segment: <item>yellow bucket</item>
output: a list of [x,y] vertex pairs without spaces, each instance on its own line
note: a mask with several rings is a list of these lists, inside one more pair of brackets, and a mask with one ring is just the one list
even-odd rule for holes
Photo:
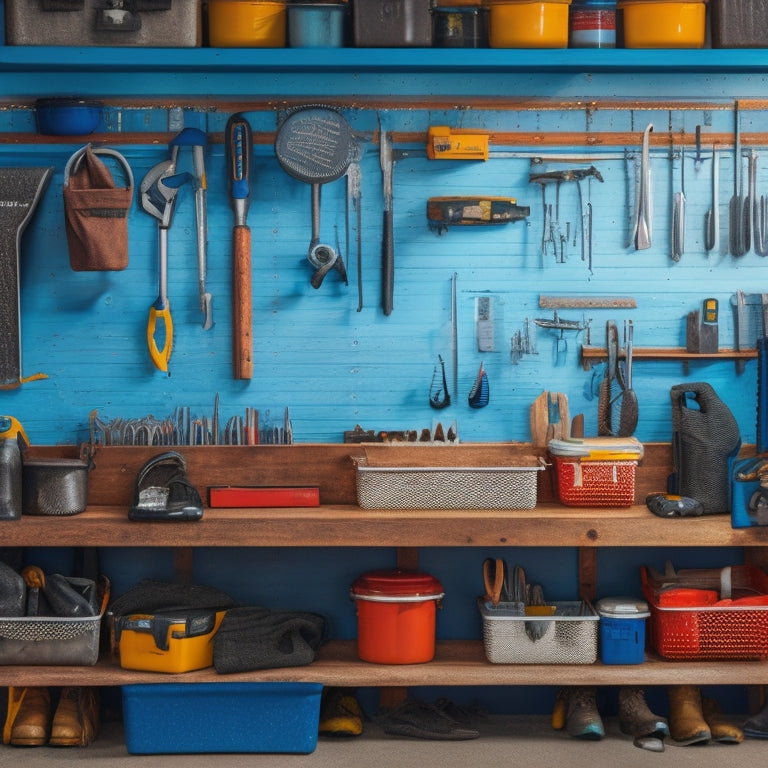
[[530,0],[491,0],[489,11],[489,44],[491,48],[564,48],[568,47],[569,29],[569,7],[572,0],[550,0],[546,2],[534,2]]
[[706,6],[704,0],[685,2],[669,2],[665,0],[619,0],[617,8],[623,15],[623,40],[625,48],[700,48],[704,46],[706,31]]
[[210,0],[208,10],[208,24],[209,46],[214,47],[284,47],[286,43],[286,5],[285,1],[259,0]]

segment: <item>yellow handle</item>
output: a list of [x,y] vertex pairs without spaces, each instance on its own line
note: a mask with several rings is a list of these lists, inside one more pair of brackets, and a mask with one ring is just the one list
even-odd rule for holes
[[[150,309],[147,331],[147,340],[151,358],[156,367],[160,370],[166,372],[168,371],[168,365],[172,350],[173,336],[173,326],[169,302],[165,301],[160,307],[153,305]],[[161,350],[158,346],[155,337],[158,320],[162,321],[165,335],[165,341]]]
[[[20,435],[26,445],[29,445],[29,441],[21,423],[15,418],[15,417],[7,415],[0,417],[9,424],[8,428],[1,432],[0,433],[0,438],[14,438]],[[2,426],[6,426],[4,422]]]

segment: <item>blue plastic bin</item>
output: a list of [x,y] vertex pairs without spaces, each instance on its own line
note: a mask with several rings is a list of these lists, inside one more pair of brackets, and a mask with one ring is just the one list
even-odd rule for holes
[[256,682],[248,683],[170,683],[125,685],[122,690],[126,746],[130,754],[221,753],[312,753],[317,743],[322,685],[314,683],[288,683]]
[[596,605],[600,618],[600,633],[601,659],[604,664],[615,665],[640,664],[645,661],[645,620],[650,614],[649,608],[646,602],[630,597],[602,598]]

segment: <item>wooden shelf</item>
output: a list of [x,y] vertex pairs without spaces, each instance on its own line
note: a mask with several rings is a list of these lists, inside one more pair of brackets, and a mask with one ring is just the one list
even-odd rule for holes
[[331,505],[318,508],[262,509],[206,509],[202,521],[187,523],[142,523],[128,521],[125,509],[113,507],[91,507],[81,514],[66,518],[23,517],[2,527],[4,546],[82,546],[84,542],[97,547],[254,547],[258,546],[313,547],[351,546],[356,547],[443,547],[458,546],[577,547],[680,546],[715,547],[768,545],[768,528],[732,529],[729,515],[667,520],[654,516],[643,504],[625,508],[570,508],[547,502],[539,504],[534,510],[516,511],[479,510],[463,511],[442,510],[366,511],[355,505]]
[[[250,484],[274,484],[289,475],[296,484],[319,485],[323,502],[321,507],[272,509],[206,509],[202,520],[191,523],[138,523],[126,518],[136,472],[156,448],[99,448],[89,480],[89,506],[83,513],[69,517],[25,517],[3,525],[4,546],[168,547],[184,550],[200,547],[398,547],[398,560],[421,547],[571,547],[579,549],[580,595],[596,583],[596,547],[744,547],[751,561],[765,562],[768,544],[768,527],[733,529],[728,514],[667,520],[656,517],[641,503],[625,508],[570,508],[551,501],[548,472],[540,473],[539,502],[533,510],[364,510],[355,504],[355,472],[349,456],[365,451],[372,457],[387,455],[394,449],[385,445],[301,445],[290,446],[206,447],[183,448],[190,476],[215,485],[242,484],[244,467]],[[84,685],[114,686],[138,683],[245,681],[309,681],[338,686],[367,687],[541,685],[569,685],[768,684],[768,665],[762,661],[670,661],[651,656],[641,665],[497,665],[487,662],[480,639],[439,641],[434,660],[426,664],[382,665],[359,661],[354,640],[331,640],[322,647],[317,660],[311,665],[218,676],[213,668],[175,675],[122,669],[113,658],[103,658],[95,666],[0,666],[0,685],[66,685],[75,680]],[[530,444],[464,444],[457,446],[397,446],[398,461],[454,460],[457,467],[479,459],[494,467],[521,453],[542,453]],[[648,443],[636,478],[636,500],[660,487],[671,463],[671,445]],[[77,454],[78,447],[30,447],[34,455]]]
[[76,679],[81,685],[114,686],[141,683],[161,683],[238,682],[247,681],[318,682],[327,685],[365,687],[539,685],[544,681],[553,685],[667,685],[672,684],[745,685],[768,684],[768,665],[760,661],[670,661],[651,656],[641,665],[604,665],[599,662],[590,665],[492,664],[486,660],[481,640],[439,641],[434,660],[424,664],[390,665],[368,663],[357,659],[355,640],[335,640],[323,645],[317,661],[308,666],[270,669],[254,672],[220,675],[212,668],[177,674],[168,674],[121,669],[113,660],[101,660],[93,667],[72,666],[48,667],[0,666],[0,685],[64,686]]

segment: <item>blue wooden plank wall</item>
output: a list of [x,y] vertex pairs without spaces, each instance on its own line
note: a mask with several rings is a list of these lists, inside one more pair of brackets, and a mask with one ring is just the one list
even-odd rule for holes
[[[26,105],[0,110],[0,131],[29,134],[29,142],[1,144],[0,163],[5,166],[53,166],[53,180],[21,242],[22,375],[44,374],[48,377],[2,393],[3,411],[21,418],[33,443],[71,443],[87,439],[88,413],[95,408],[102,418],[168,415],[184,404],[199,416],[211,414],[216,393],[220,396],[222,419],[256,406],[264,420],[281,421],[288,406],[296,441],[340,441],[346,429],[420,429],[455,423],[464,441],[529,440],[528,405],[545,389],[567,393],[572,414],[585,413],[587,435],[596,433],[596,389],[602,368],[586,372],[580,365],[581,343],[604,344],[606,320],[633,320],[636,346],[685,346],[685,316],[710,295],[720,300],[720,346],[734,346],[734,320],[730,299],[736,290],[764,291],[766,260],[752,252],[736,259],[727,252],[728,202],[733,191],[733,150],[721,149],[719,204],[722,237],[717,252],[704,250],[704,216],[711,202],[712,148],[706,136],[733,131],[732,102],[718,93],[701,109],[694,104],[669,109],[562,102],[536,109],[393,109],[379,113],[387,129],[413,136],[436,124],[502,133],[613,132],[639,134],[651,122],[657,135],[703,132],[702,162],[688,146],[685,157],[686,252],[677,264],[670,259],[670,197],[681,185],[679,146],[655,146],[653,151],[654,247],[640,253],[627,245],[637,146],[492,146],[490,161],[431,161],[416,155],[397,162],[394,177],[396,276],[393,314],[385,318],[380,308],[382,189],[377,145],[370,139],[378,127],[376,110],[344,109],[362,144],[362,248],[363,310],[358,312],[355,218],[351,217],[351,240],[346,243],[344,179],[322,188],[322,239],[340,248],[349,273],[348,287],[332,271],[318,291],[309,284],[310,187],[289,177],[278,165],[271,144],[255,145],[249,221],[253,239],[254,376],[250,382],[231,379],[231,212],[226,188],[223,144],[214,142],[207,148],[209,233],[208,286],[213,295],[215,327],[204,332],[198,307],[193,193],[182,187],[169,238],[169,291],[176,335],[169,376],[154,369],[144,342],[148,310],[157,293],[157,226],[135,198],[129,221],[131,263],[125,272],[75,273],[69,268],[62,209],[63,166],[78,144],[36,144],[34,113]],[[640,404],[639,439],[660,442],[670,438],[669,387],[684,381],[709,380],[737,416],[745,442],[755,441],[756,364],[750,361],[738,376],[733,362],[635,362],[634,381]],[[572,226],[564,264],[541,254],[542,214],[540,186],[527,183],[533,155],[545,160],[535,171],[582,166],[570,161],[548,162],[546,157],[589,154],[605,180],[583,182],[582,189],[593,210],[593,269],[580,257],[576,185],[561,185],[559,218]],[[229,114],[219,109],[184,109],[181,115],[167,107],[108,107],[104,126],[132,166],[137,185],[150,167],[168,155],[165,145],[121,143],[120,132],[166,131],[171,124],[198,127],[220,137]],[[528,221],[488,228],[453,228],[440,236],[426,225],[426,198],[454,194],[510,195],[532,209]],[[589,333],[567,333],[562,341],[531,321],[553,313],[538,306],[540,295],[633,296],[636,310],[560,310],[561,317],[589,321]],[[449,408],[435,412],[427,401],[434,367],[442,354],[452,387],[451,291],[456,282],[458,389]],[[492,298],[496,349],[488,354],[477,351],[475,314],[478,297]],[[477,411],[468,407],[467,396],[481,361],[489,373],[490,405]],[[510,356],[512,335],[529,327],[535,351],[514,364]],[[247,112],[255,134],[275,131],[276,111]],[[762,111],[742,109],[742,131],[760,132]],[[758,148],[758,195],[766,194],[766,149]],[[755,89],[754,78],[744,76],[728,88]],[[414,143],[398,149],[424,149]]]
[[[30,104],[45,86],[51,95],[123,93],[132,106],[109,103],[104,126],[130,162],[137,181],[168,152],[162,144],[121,142],[121,133],[166,132],[179,115],[161,104],[203,104],[208,100],[281,99],[305,94],[308,103],[341,98],[358,106],[362,94],[383,100],[429,94],[442,104],[488,98],[485,108],[429,109],[412,97],[412,108],[383,112],[388,129],[416,136],[435,124],[505,133],[613,132],[639,134],[652,121],[658,134],[703,131],[705,156],[711,152],[705,137],[733,132],[733,99],[763,99],[766,77],[753,73],[639,71],[541,74],[525,71],[383,72],[369,67],[337,73],[259,72],[212,67],[205,75],[174,69],[175,57],[188,63],[189,54],[172,52],[162,77],[108,67],[75,73],[64,67],[29,68],[4,80],[0,125],[0,165],[54,167],[53,181],[22,241],[21,278],[23,374],[49,376],[1,393],[2,411],[21,418],[33,443],[72,443],[87,439],[88,415],[93,408],[104,418],[169,415],[180,404],[209,416],[219,392],[223,419],[251,405],[278,422],[289,407],[296,441],[340,441],[345,429],[418,429],[456,422],[461,440],[473,441],[528,440],[528,405],[545,388],[567,393],[572,413],[584,412],[588,435],[596,430],[596,375],[580,366],[579,349],[586,336],[569,334],[558,358],[553,335],[536,330],[535,352],[512,364],[509,339],[535,318],[552,315],[538,306],[540,295],[634,296],[635,310],[561,310],[562,317],[590,320],[591,343],[602,344],[606,319],[634,321],[636,346],[683,346],[686,315],[710,295],[720,300],[721,345],[734,346],[730,298],[736,290],[765,291],[765,260],[751,252],[737,259],[727,253],[728,202],[733,190],[733,155],[729,147],[722,152],[719,210],[722,228],[719,251],[705,253],[702,221],[710,203],[712,160],[686,158],[687,248],[679,264],[669,257],[670,206],[681,160],[668,145],[654,148],[654,244],[642,253],[628,247],[629,187],[623,146],[493,146],[493,151],[519,154],[478,163],[403,159],[395,170],[395,312],[385,318],[379,308],[382,201],[378,148],[369,138],[377,128],[376,112],[357,106],[343,110],[363,142],[362,228],[364,307],[358,312],[356,255],[346,242],[344,180],[322,190],[322,237],[335,245],[337,233],[349,272],[349,287],[331,274],[319,290],[311,289],[306,254],[310,236],[310,190],[282,172],[268,143],[256,145],[249,222],[253,235],[254,379],[234,382],[231,373],[231,213],[225,187],[223,146],[213,142],[206,156],[209,178],[209,285],[214,297],[214,329],[203,332],[197,298],[193,201],[190,188],[182,189],[170,237],[169,287],[176,332],[170,378],[152,369],[144,339],[148,310],[157,293],[157,235],[155,222],[134,203],[130,216],[130,265],[124,273],[72,273],[63,228],[62,173],[66,160],[81,144],[38,144]],[[355,619],[347,588],[360,571],[395,564],[391,547],[372,550],[332,549],[196,550],[193,579],[228,589],[239,601],[320,611],[329,618],[333,637],[355,637]],[[576,594],[576,555],[570,550],[504,548],[499,552],[434,547],[422,550],[420,566],[445,582],[447,598],[437,623],[439,637],[481,637],[474,601],[482,558],[497,555],[524,566],[531,582],[544,584],[551,598],[572,599]],[[590,151],[605,180],[583,186],[595,212],[592,274],[570,238],[566,263],[541,258],[541,195],[528,181],[531,155],[584,153]],[[684,381],[709,380],[734,412],[746,443],[755,438],[756,363],[749,361],[740,375],[732,362],[637,362],[633,373],[640,404],[639,439],[667,441],[671,436],[669,387]],[[529,221],[484,230],[452,228],[440,237],[426,226],[426,198],[451,194],[511,195],[532,208]],[[638,592],[638,565],[704,567],[738,561],[737,550],[600,550],[600,595]],[[172,552],[114,549],[107,556],[115,595],[143,577],[173,578]],[[438,353],[451,362],[451,283],[456,275],[459,391],[451,407],[439,413],[428,406],[428,391]],[[483,694],[491,711],[549,711],[555,693],[505,688]],[[477,352],[474,317],[479,297],[493,298],[497,352]],[[229,113],[224,108],[184,108],[182,123],[221,136]],[[466,397],[481,361],[490,375],[491,401],[484,410],[469,409]],[[29,551],[27,559],[67,570],[71,552]],[[274,110],[247,113],[255,132],[270,133],[277,127]],[[562,220],[577,219],[573,187],[561,187]],[[763,111],[743,109],[743,131],[763,132]],[[766,188],[766,147],[759,147],[759,194]],[[449,694],[458,702],[475,702],[474,689]],[[515,100],[537,99],[533,108],[514,108]]]

